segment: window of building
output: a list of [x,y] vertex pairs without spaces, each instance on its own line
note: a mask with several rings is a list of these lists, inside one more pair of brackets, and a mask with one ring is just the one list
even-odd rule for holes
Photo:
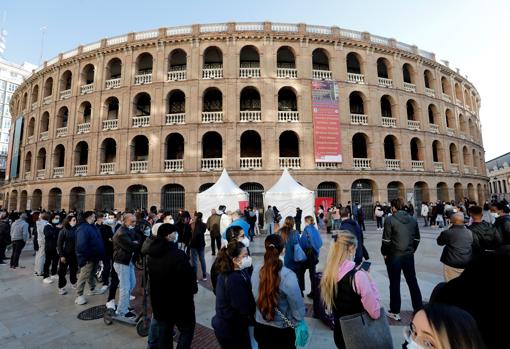
[[14,92],[16,89],[18,85],[12,83],[8,83],[7,87],[7,91],[10,92]]

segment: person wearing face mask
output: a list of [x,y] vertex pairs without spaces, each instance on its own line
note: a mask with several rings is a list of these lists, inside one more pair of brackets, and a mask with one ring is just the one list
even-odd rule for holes
[[[60,223],[60,219],[59,215],[53,214],[50,219],[51,224],[48,224],[44,227],[43,232],[45,239],[45,261],[43,269],[43,282],[47,284],[53,283],[54,279],[58,279],[57,272],[59,257],[57,251],[57,244],[59,233],[62,227]],[[50,274],[50,264],[51,266],[51,277]]]
[[244,244],[236,240],[232,240],[227,246],[222,248],[218,254],[216,262],[216,268],[219,274],[216,287],[216,313],[211,322],[213,328],[217,339],[222,349],[251,349],[251,345],[249,331],[249,326],[254,324],[255,302],[251,290],[250,274],[246,271],[252,266],[252,261]]
[[192,224],[192,230],[190,244],[192,265],[196,274],[198,270],[198,261],[200,260],[201,267],[202,273],[202,281],[206,281],[207,279],[205,256],[205,236],[206,226],[202,219],[202,212],[196,212],[195,220]]
[[335,235],[333,235],[333,243],[329,251],[327,260],[321,280],[320,291],[326,310],[334,315],[334,340],[337,348],[346,349],[344,338],[350,334],[343,333],[340,324],[340,318],[344,316],[356,314],[366,311],[372,319],[377,319],[381,316],[380,311],[381,307],[379,297],[379,293],[374,283],[369,274],[362,270],[358,270],[354,261],[357,245],[357,238],[347,230],[341,230]]
[[114,267],[119,279],[119,301],[117,309],[117,314],[123,317],[127,320],[133,320],[137,317],[133,312],[129,311],[129,302],[131,293],[136,285],[136,280],[133,261],[133,257],[139,246],[139,242],[133,238],[136,222],[136,217],[132,214],[125,214],[123,218],[123,226],[113,235],[113,257]]
[[112,223],[108,220],[108,215],[105,220],[104,214],[100,213],[97,216],[96,225],[101,235],[103,243],[105,250],[105,254],[103,260],[103,268],[101,274],[101,279],[103,284],[102,289],[104,288],[105,290],[109,287],[110,283],[110,278],[111,270],[113,267],[113,231],[110,225],[109,226],[106,222]]
[[68,268],[70,272],[70,280],[72,288],[76,289],[78,265],[75,252],[76,240],[76,217],[71,214],[64,219],[62,228],[59,233],[57,243],[57,250],[59,258],[58,277],[59,277],[58,282],[59,294],[64,295],[68,293],[65,287],[67,283],[66,276]]
[[198,291],[196,276],[185,252],[179,249],[177,245],[179,232],[175,225],[165,223],[159,226],[156,239],[146,239],[141,250],[142,254],[147,255],[147,268],[149,276],[149,287],[153,316],[157,322],[158,348],[173,348],[173,329],[176,325],[180,334],[178,341],[177,348],[187,349],[191,347],[196,322],[195,317],[195,309],[193,297]]
[[429,304],[415,314],[409,327],[404,330],[405,343],[401,346],[405,349],[425,349],[429,348],[444,349],[482,349],[486,348],[479,331],[476,323],[471,315],[465,311],[453,306],[438,304]]
[[92,211],[85,211],[82,216],[83,222],[78,227],[76,231],[76,253],[80,272],[78,277],[75,303],[79,305],[83,305],[87,303],[87,299],[83,296],[85,285],[88,282],[90,291],[87,295],[98,295],[103,293],[106,291],[101,289],[96,290],[96,280],[95,275],[99,261],[104,257],[104,247],[101,236],[99,232],[94,224],[95,220],[95,213]]

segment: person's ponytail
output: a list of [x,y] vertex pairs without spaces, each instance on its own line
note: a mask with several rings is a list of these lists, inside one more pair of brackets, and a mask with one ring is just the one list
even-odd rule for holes
[[280,277],[279,273],[283,265],[279,258],[280,255],[283,250],[283,243],[282,238],[278,235],[273,234],[268,236],[265,241],[265,246],[264,263],[259,274],[259,292],[257,301],[257,305],[262,315],[266,321],[273,321],[275,317],[275,309],[278,304]]
[[242,250],[245,246],[240,242],[236,240],[233,240],[226,246],[221,249],[218,254],[216,261],[216,269],[218,273],[228,273],[234,271],[235,267],[232,259],[237,257],[241,254]]

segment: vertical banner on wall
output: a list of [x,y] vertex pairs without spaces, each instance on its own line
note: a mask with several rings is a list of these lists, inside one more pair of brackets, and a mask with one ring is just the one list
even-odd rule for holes
[[338,96],[339,98],[338,86],[335,82],[322,80],[312,80],[312,109],[314,136],[315,162],[330,162],[337,163],[342,162],[341,131],[340,126]]
[[20,148],[22,136],[23,126],[23,121],[25,117],[21,116],[16,119],[14,127],[14,134],[10,136],[12,136],[12,145],[10,163],[10,178],[13,179],[18,177],[19,168],[20,162]]

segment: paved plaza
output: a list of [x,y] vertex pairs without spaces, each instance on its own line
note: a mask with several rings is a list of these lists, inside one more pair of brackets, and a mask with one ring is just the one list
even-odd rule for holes
[[[50,285],[43,284],[41,278],[32,276],[34,259],[32,246],[30,243],[23,252],[20,264],[27,267],[13,271],[6,266],[0,267],[0,344],[1,349],[44,348],[116,349],[146,348],[146,338],[139,337],[134,328],[116,323],[107,327],[102,320],[80,321],[76,315],[89,307],[106,303],[106,295],[88,297],[89,303],[83,307],[75,305],[73,291],[64,296],[58,296],[56,282]],[[415,256],[417,275],[424,300],[427,301],[435,285],[442,280],[442,265],[439,260],[442,249],[436,245],[437,230],[421,227],[422,241]],[[218,349],[210,323],[214,313],[215,296],[210,289],[210,284],[201,282],[198,293],[195,298],[197,325],[193,348]],[[381,238],[382,232],[376,230],[374,224],[368,222],[365,243],[371,258],[371,274],[375,281],[380,292],[382,305],[387,308],[389,304],[389,285],[386,271],[380,252]],[[306,320],[310,331],[310,340],[306,348],[320,349],[335,348],[332,332],[320,321],[312,317],[311,300],[305,297],[305,301],[309,306]],[[408,324],[412,308],[407,285],[402,277],[402,311],[403,319],[402,323],[390,322],[395,348],[401,348],[403,326]],[[250,247],[255,265],[261,264],[263,257],[263,236],[256,238]],[[330,236],[322,234],[324,245],[322,249],[318,269],[320,271],[326,259],[330,243]],[[210,248],[206,247],[207,268],[213,263]],[[306,294],[310,290],[309,279],[306,274],[307,287]]]

